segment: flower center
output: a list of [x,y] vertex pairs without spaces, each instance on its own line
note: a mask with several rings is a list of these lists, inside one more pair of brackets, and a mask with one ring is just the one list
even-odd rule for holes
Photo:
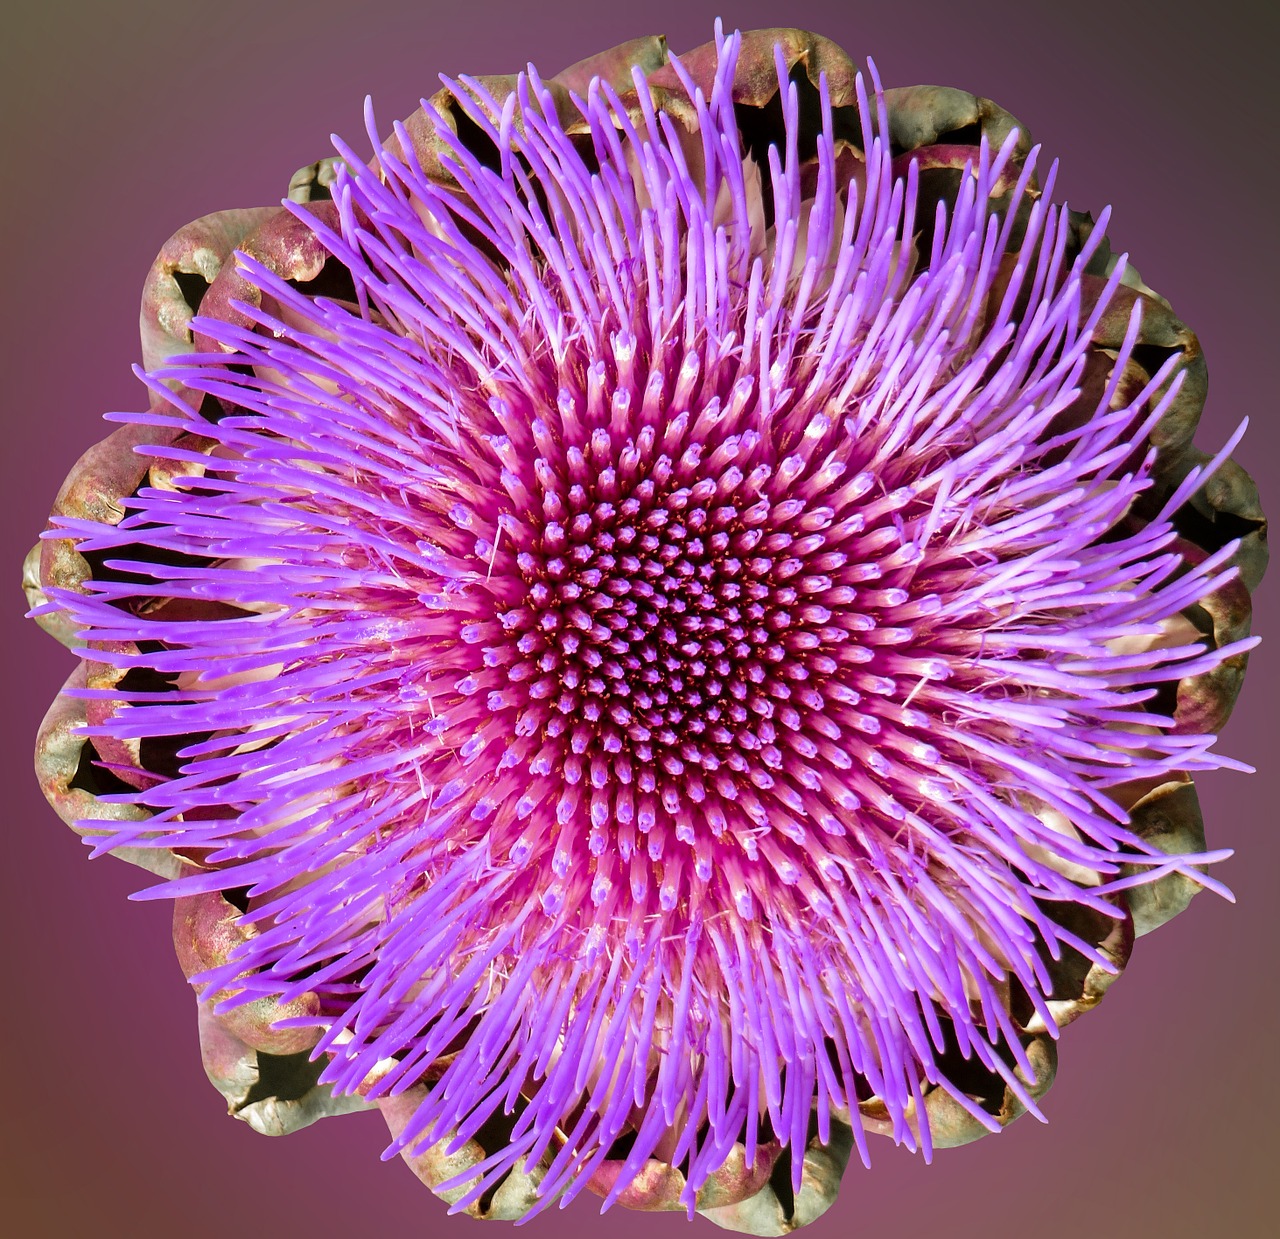
[[[650,426],[627,438],[599,427],[585,448],[550,449],[533,462],[531,495],[542,519],[515,562],[527,587],[524,604],[500,616],[515,654],[506,667],[507,681],[533,706],[517,729],[547,739],[529,762],[535,776],[562,771],[568,783],[600,789],[636,786],[639,826],[648,828],[659,802],[682,834],[692,827],[680,809],[683,801],[734,800],[747,782],[762,790],[772,788],[788,749],[801,758],[817,757],[823,740],[826,683],[840,668],[832,654],[857,629],[859,616],[834,615],[825,603],[851,601],[855,592],[832,582],[848,556],[827,546],[834,513],[809,486],[804,497],[777,497],[789,479],[759,459],[764,440],[756,433],[724,439],[709,452],[688,430],[689,415],[661,440]],[[594,826],[630,818],[630,805],[595,796],[590,810]],[[708,806],[699,815],[718,835],[725,817]]]

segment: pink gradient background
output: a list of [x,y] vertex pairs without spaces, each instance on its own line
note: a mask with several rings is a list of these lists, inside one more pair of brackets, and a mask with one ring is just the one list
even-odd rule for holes
[[[94,863],[43,802],[29,770],[38,719],[72,666],[72,657],[22,618],[17,569],[74,457],[104,432],[101,411],[140,407],[143,393],[131,377],[140,286],[153,255],[171,231],[208,210],[278,201],[293,170],[327,153],[330,130],[361,140],[361,99],[373,91],[384,125],[410,111],[443,71],[507,72],[532,59],[550,73],[594,50],[646,31],[664,32],[678,51],[708,39],[716,10],[742,29],[786,22],[828,34],[857,57],[873,54],[888,84],[930,82],[968,87],[1010,108],[1064,165],[1063,190],[1076,207],[1116,207],[1112,238],[1201,334],[1214,382],[1199,443],[1215,448],[1244,413],[1255,419],[1242,453],[1274,505],[1280,502],[1280,429],[1273,417],[1277,266],[1272,37],[1236,3],[1030,3],[797,0],[774,4],[657,0],[638,6],[313,0],[308,4],[54,3],[6,17],[1,85],[5,131],[3,396],[6,594],[4,752],[7,796],[0,878],[5,981],[0,1036],[0,1229],[17,1236],[337,1237],[472,1231],[472,1221],[450,1218],[399,1162],[379,1163],[386,1132],[377,1114],[352,1115],[273,1142],[230,1119],[199,1068],[193,1002],[169,947],[169,905],[125,902],[146,876],[111,859]],[[1000,1137],[941,1154],[932,1168],[880,1140],[872,1173],[851,1166],[838,1205],[809,1232],[1053,1238],[1280,1234],[1275,1214],[1280,1014],[1275,965],[1280,841],[1273,826],[1277,647],[1261,647],[1225,747],[1264,773],[1207,777],[1199,784],[1212,845],[1239,849],[1217,872],[1236,889],[1238,907],[1204,894],[1182,918],[1139,943],[1131,969],[1098,1012],[1065,1031],[1047,1128],[1025,1118]],[[604,1224],[613,1236],[712,1234],[710,1223],[613,1211]],[[595,1234],[602,1225],[590,1197],[529,1224],[527,1237]],[[1261,614],[1275,613],[1277,569],[1256,599]]]

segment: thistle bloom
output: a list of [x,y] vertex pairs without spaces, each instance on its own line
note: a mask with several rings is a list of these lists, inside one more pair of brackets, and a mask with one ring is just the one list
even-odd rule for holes
[[560,74],[454,80],[383,143],[370,112],[371,165],[350,149],[298,176],[285,208],[211,215],[179,233],[156,262],[142,313],[150,406],[80,462],[61,495],[29,583],[37,616],[85,657],[43,728],[38,765],[52,800],[95,844],[153,869],[174,904],[177,953],[198,991],[205,1066],[241,1116],[273,1132],[349,1107],[377,1104],[408,1163],[459,1210],[515,1218],[589,1189],[634,1208],[686,1208],[755,1234],[791,1230],[829,1205],[848,1155],[879,1132],[926,1154],[1040,1111],[1061,1027],[1097,1003],[1141,934],[1211,886],[1191,774],[1234,764],[1210,749],[1242,678],[1264,530],[1250,482],[1225,450],[1212,460],[1189,445],[1205,392],[1197,340],[1103,239],[1104,225],[1060,207],[1024,133],[990,101],[934,87],[885,92],[826,40],[790,30],[723,37],[677,61],[658,39],[637,40]]

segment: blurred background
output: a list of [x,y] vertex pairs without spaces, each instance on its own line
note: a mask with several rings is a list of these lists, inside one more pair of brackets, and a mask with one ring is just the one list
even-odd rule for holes
[[[141,282],[158,247],[183,223],[216,209],[278,202],[294,170],[330,152],[328,134],[342,131],[363,150],[362,99],[371,92],[385,127],[435,90],[438,72],[508,72],[533,60],[546,74],[638,33],[664,33],[677,52],[708,40],[718,11],[730,28],[792,24],[828,35],[858,59],[873,56],[887,85],[935,82],[990,96],[1022,120],[1062,167],[1059,193],[1080,209],[1114,205],[1111,239],[1201,336],[1212,385],[1198,443],[1213,451],[1246,413],[1253,423],[1239,455],[1280,510],[1280,439],[1274,383],[1277,288],[1274,23],[1263,28],[1251,3],[939,0],[774,0],[647,0],[646,4],[311,0],[307,3],[51,3],[11,9],[0,54],[0,123],[8,172],[0,198],[3,245],[0,352],[5,571],[4,850],[0,855],[0,1230],[18,1237],[360,1238],[472,1232],[479,1223],[452,1218],[397,1160],[380,1163],[386,1129],[376,1112],[327,1121],[275,1141],[230,1118],[200,1069],[193,1000],[171,952],[169,904],[126,902],[147,875],[110,858],[95,862],[41,799],[30,769],[38,720],[73,666],[72,656],[23,619],[18,568],[75,456],[106,432],[101,413],[143,407],[144,392],[132,377]],[[868,1233],[967,1239],[1275,1235],[1280,994],[1276,982],[1279,845],[1275,824],[1277,637],[1261,647],[1222,747],[1260,771],[1198,781],[1211,844],[1238,852],[1216,870],[1240,902],[1202,894],[1182,917],[1139,943],[1129,970],[1099,1010],[1066,1030],[1046,1127],[1026,1117],[1002,1134],[924,1162],[878,1140],[871,1172],[851,1165],[838,1204],[808,1232],[813,1238]],[[604,1223],[615,1238],[713,1233],[711,1223],[612,1211]],[[598,1233],[597,1205],[589,1196],[528,1224],[528,1239]],[[1254,600],[1264,634],[1277,609],[1278,568]]]

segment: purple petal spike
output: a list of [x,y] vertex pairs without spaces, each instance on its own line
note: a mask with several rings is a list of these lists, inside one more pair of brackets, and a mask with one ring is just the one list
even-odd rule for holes
[[[40,767],[52,800],[100,852],[119,851],[168,879],[143,896],[176,898],[178,954],[202,998],[202,1036],[219,1082],[276,1056],[311,1062],[304,1121],[367,1101],[384,1110],[397,1152],[458,1212],[519,1218],[590,1189],[627,1207],[697,1209],[727,1227],[779,1234],[819,1215],[868,1130],[924,1151],[969,1140],[1038,1108],[1055,1070],[1058,1030],[1102,998],[1134,942],[1213,880],[1190,780],[1195,771],[1240,766],[1211,749],[1243,674],[1263,526],[1248,480],[1225,451],[1211,461],[1188,445],[1204,387],[1197,343],[1091,224],[1036,183],[1037,147],[995,106],[953,90],[886,91],[826,41],[793,30],[723,36],[678,61],[660,40],[637,40],[551,78],[456,78],[383,144],[370,108],[371,165],[349,148],[296,176],[281,211],[228,213],[183,230],[161,256],[147,331],[151,406],[77,467],[27,575],[36,614],[85,653],[46,729]],[[196,316],[164,310],[186,287],[173,272],[208,283]],[[1241,536],[1206,533],[1205,505]]]

